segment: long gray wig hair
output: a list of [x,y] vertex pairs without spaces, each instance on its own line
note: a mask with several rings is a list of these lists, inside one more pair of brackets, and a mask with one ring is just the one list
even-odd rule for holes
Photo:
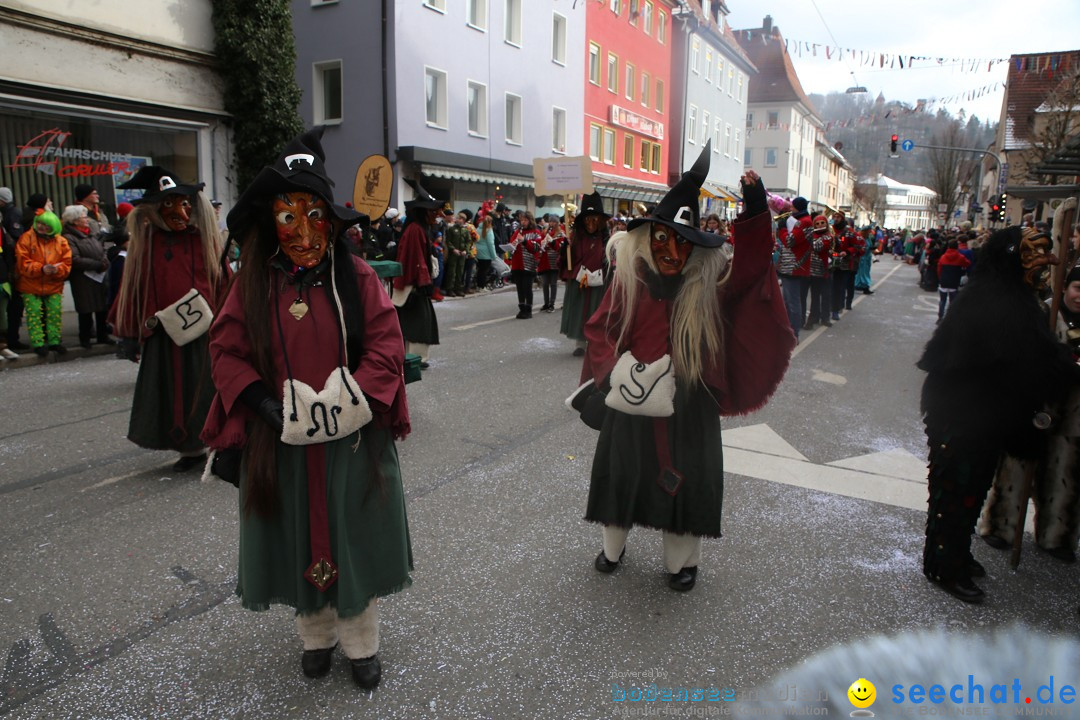
[[[729,244],[719,248],[693,247],[682,273],[683,282],[674,301],[670,337],[673,364],[676,378],[690,385],[700,382],[708,365],[721,356],[724,342],[721,309],[721,289],[728,279],[732,253]],[[634,320],[633,313],[639,293],[645,288],[644,269],[659,274],[651,253],[651,223],[646,223],[633,230],[615,233],[609,242],[607,252],[615,268],[611,290],[613,307],[623,307],[618,335],[618,347],[622,348],[629,337]]]

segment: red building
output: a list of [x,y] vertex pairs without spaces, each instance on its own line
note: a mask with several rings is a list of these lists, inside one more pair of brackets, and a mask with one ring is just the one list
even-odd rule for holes
[[672,40],[671,4],[666,0],[592,0],[586,3],[586,44],[584,112],[585,118],[584,134],[586,151],[592,159],[594,182],[610,211],[628,215],[634,202],[656,203],[667,190],[666,175],[671,143],[667,129],[670,112]]

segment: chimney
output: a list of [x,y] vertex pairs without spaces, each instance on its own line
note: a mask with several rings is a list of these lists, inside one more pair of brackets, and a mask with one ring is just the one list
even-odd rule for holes
[[772,20],[771,15],[766,15],[763,20],[762,31],[763,29],[763,35],[771,35],[772,25]]

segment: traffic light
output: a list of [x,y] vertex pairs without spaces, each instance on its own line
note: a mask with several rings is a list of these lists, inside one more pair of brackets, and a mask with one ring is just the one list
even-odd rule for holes
[[988,217],[989,221],[994,222],[998,221],[1000,219],[1001,209],[1001,205],[998,199],[991,199],[988,203],[989,212]]
[[1000,196],[998,216],[998,221],[1005,221],[1006,217],[1006,205],[1007,197],[1003,192]]
[[890,150],[893,154],[897,153],[898,138],[898,134],[892,134],[890,144]]

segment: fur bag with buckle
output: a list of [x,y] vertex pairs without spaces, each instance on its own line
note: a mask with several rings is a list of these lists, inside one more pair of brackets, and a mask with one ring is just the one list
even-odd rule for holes
[[285,379],[283,391],[286,402],[281,440],[288,445],[306,445],[334,441],[355,433],[372,419],[372,412],[357,383],[345,367],[340,367],[328,377],[323,389],[318,392],[302,381]]
[[582,267],[579,271],[576,279],[580,286],[597,287],[604,285],[603,270],[589,271]]
[[215,316],[206,300],[197,289],[193,288],[178,300],[164,309],[155,313],[155,317],[176,345],[183,346],[197,339],[208,331]]
[[652,363],[639,362],[629,351],[622,354],[611,373],[610,378],[611,389],[607,394],[605,402],[608,407],[627,414],[651,417],[670,417],[674,412],[674,398],[676,386],[672,364],[670,356],[666,354]]

